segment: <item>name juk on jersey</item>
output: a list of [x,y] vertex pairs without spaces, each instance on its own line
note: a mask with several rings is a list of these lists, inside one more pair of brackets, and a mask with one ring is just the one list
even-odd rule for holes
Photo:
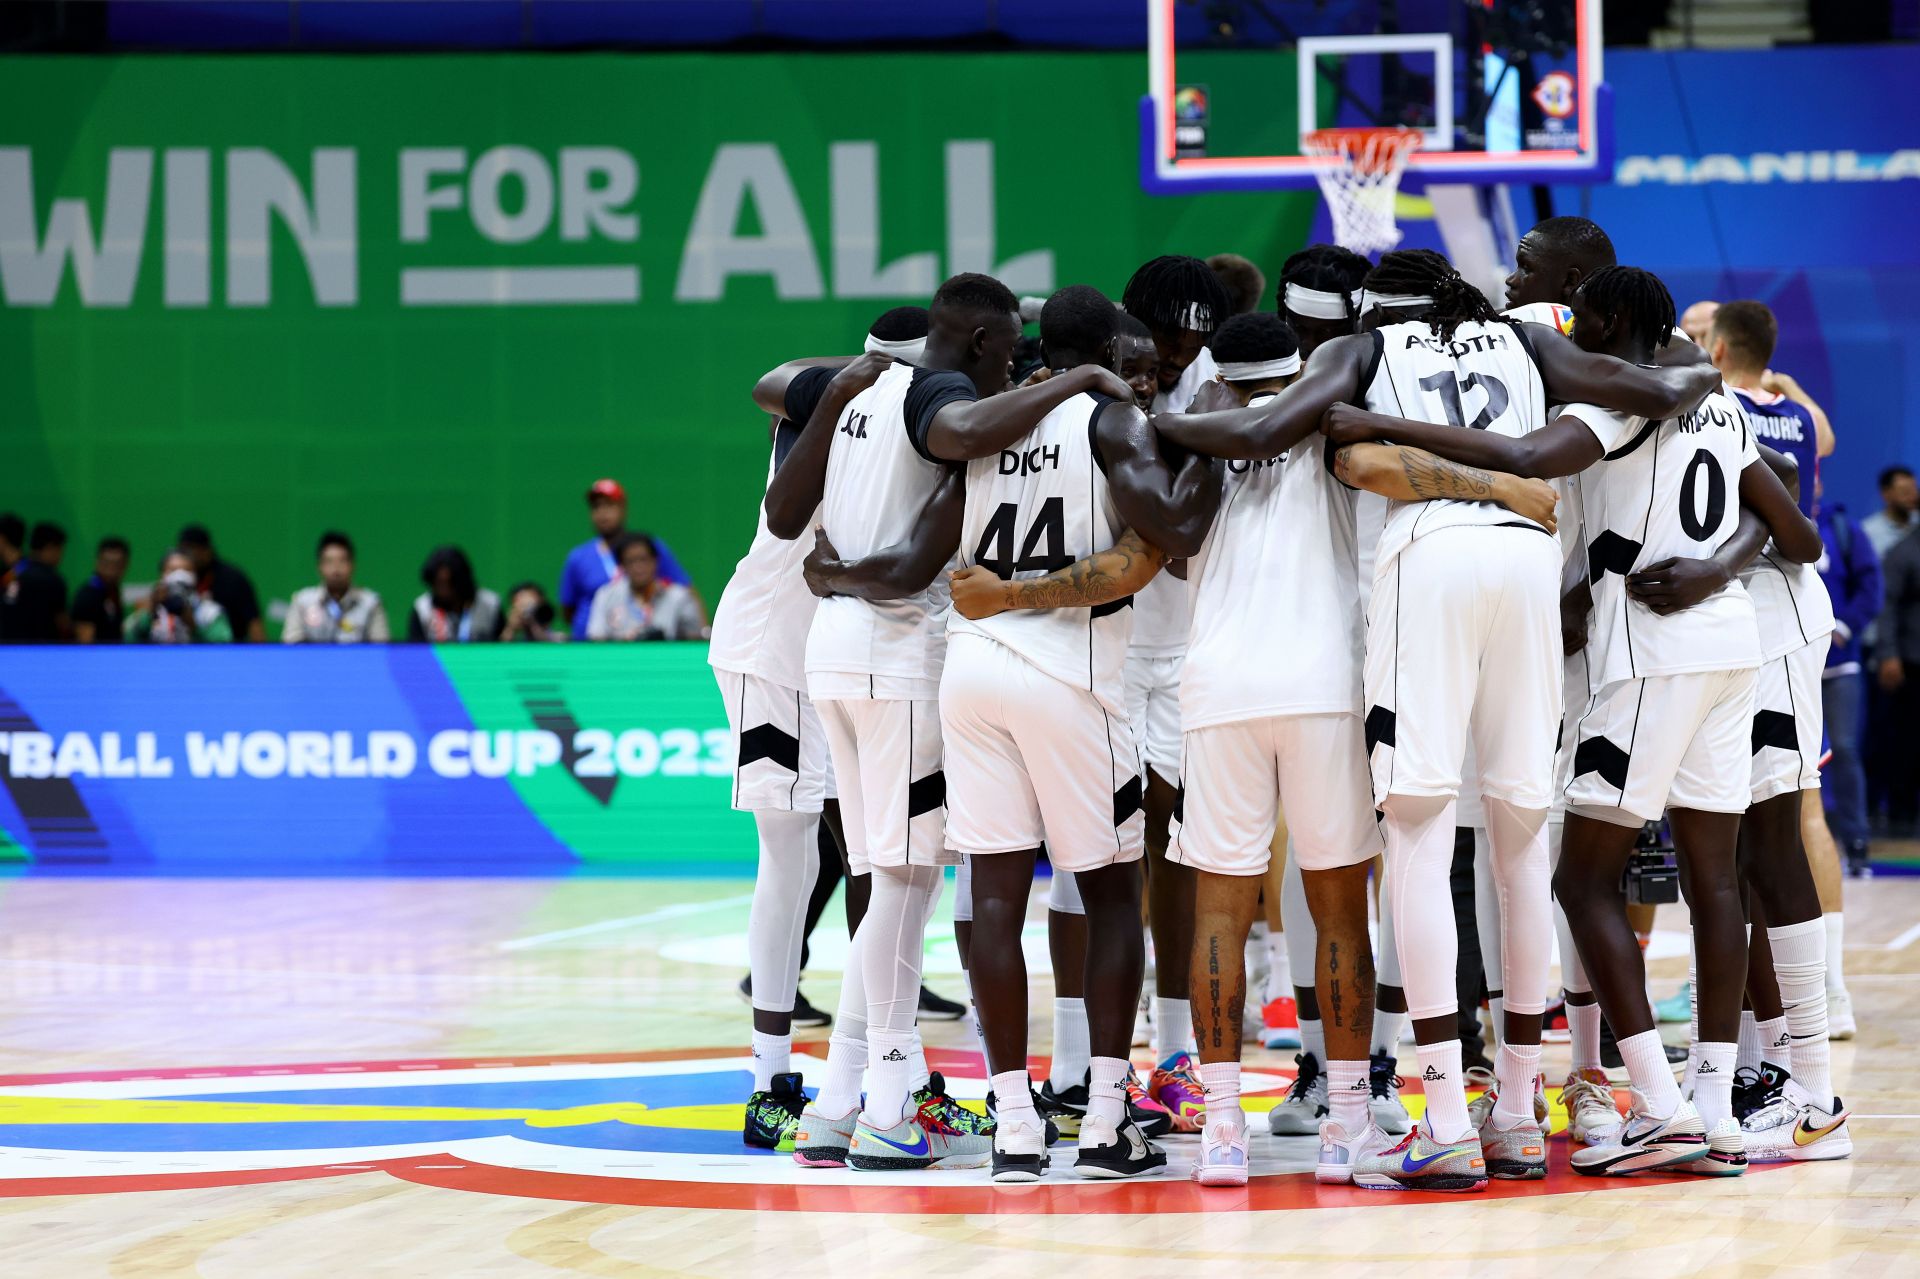
[[849,412],[840,428],[840,432],[855,438],[867,439],[868,433],[867,428],[871,415],[863,412]]
[[1000,453],[998,463],[998,474],[1004,476],[1037,474],[1043,471],[1056,469],[1060,466],[1061,454],[1060,446],[1056,444],[1020,450],[1004,450]]
[[1403,350],[1418,348],[1457,358],[1473,353],[1507,349],[1510,344],[1507,335],[1499,331],[1490,329],[1464,338],[1449,339],[1413,331],[1406,332]]

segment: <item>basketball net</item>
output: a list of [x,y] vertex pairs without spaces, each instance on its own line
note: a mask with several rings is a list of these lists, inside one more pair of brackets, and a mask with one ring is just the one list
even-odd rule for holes
[[1420,145],[1421,134],[1414,129],[1394,127],[1320,128],[1302,136],[1302,152],[1318,159],[1313,172],[1330,210],[1337,244],[1367,255],[1393,248],[1403,236],[1394,218],[1394,202],[1409,156]]

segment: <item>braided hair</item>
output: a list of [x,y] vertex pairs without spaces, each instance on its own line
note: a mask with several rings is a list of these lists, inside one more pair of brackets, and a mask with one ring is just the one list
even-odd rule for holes
[[1639,268],[1615,265],[1597,269],[1580,285],[1579,292],[1596,313],[1619,320],[1635,340],[1644,342],[1653,350],[1664,346],[1671,337],[1676,321],[1675,305],[1669,290],[1655,274]]
[[1448,339],[1459,324],[1469,322],[1498,322],[1499,315],[1483,294],[1463,277],[1444,256],[1431,250],[1415,249],[1386,252],[1364,281],[1365,289],[1375,293],[1431,296],[1435,304],[1426,317],[1437,336]]
[[1163,255],[1149,261],[1136,270],[1124,289],[1121,306],[1155,332],[1193,331],[1210,336],[1234,311],[1232,300],[1207,262],[1191,256]]
[[1289,284],[1340,295],[1347,300],[1348,317],[1351,322],[1358,319],[1357,305],[1350,296],[1361,287],[1373,266],[1367,259],[1354,251],[1332,244],[1314,244],[1288,257],[1283,265],[1276,300],[1276,309],[1285,314],[1285,287]]

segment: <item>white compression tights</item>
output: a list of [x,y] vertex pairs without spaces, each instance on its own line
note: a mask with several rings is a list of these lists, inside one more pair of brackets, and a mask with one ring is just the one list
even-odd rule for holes
[[797,985],[802,935],[808,903],[819,871],[817,844],[818,813],[762,811],[754,813],[759,842],[759,856],[749,920],[748,942],[753,1008],[763,1011],[792,1013]]
[[1545,809],[1522,809],[1506,801],[1489,796],[1484,798],[1493,885],[1497,891],[1499,914],[1499,970],[1505,1010],[1525,1015],[1544,1012],[1552,957],[1551,874]]
[[944,876],[939,867],[875,867],[868,911],[860,927],[857,948],[866,1004],[868,1057],[867,1120],[884,1130],[900,1122],[912,1087],[916,1049],[914,1025],[918,1009],[925,928],[931,904]]

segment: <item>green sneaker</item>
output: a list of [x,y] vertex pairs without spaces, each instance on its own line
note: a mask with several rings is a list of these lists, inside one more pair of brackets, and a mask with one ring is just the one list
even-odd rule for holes
[[1692,1018],[1690,983],[1683,981],[1675,995],[1655,1004],[1655,1012],[1657,1020],[1660,1024],[1689,1024]]
[[917,1119],[927,1131],[950,1135],[993,1136],[996,1127],[994,1118],[967,1108],[947,1095],[942,1074],[933,1070],[927,1084],[912,1094],[910,1101]]
[[793,1136],[806,1102],[800,1073],[774,1075],[771,1090],[753,1092],[746,1105],[743,1139],[748,1145],[790,1154],[794,1149]]

